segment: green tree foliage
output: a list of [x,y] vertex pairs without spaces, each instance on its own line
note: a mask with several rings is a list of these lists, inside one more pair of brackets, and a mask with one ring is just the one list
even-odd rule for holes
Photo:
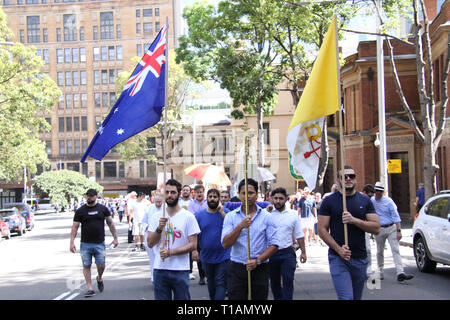
[[6,22],[7,17],[0,7],[0,128],[0,151],[0,178],[9,181],[18,181],[23,174],[23,168],[26,167],[30,173],[36,173],[38,164],[49,165],[45,147],[45,143],[39,139],[39,132],[50,129],[49,125],[44,118],[36,116],[40,111],[50,112],[50,108],[62,93],[51,78],[40,73],[43,63],[42,59],[37,56],[35,48],[22,45],[21,43],[11,43],[12,33],[8,28]]
[[76,199],[79,197],[84,196],[87,190],[92,188],[98,191],[99,193],[103,191],[103,187],[97,183],[88,179],[88,178],[81,173],[69,170],[58,170],[54,171],[47,171],[34,178],[33,191],[41,198],[50,198],[51,203],[56,203],[61,207],[63,207],[69,203],[71,198]]

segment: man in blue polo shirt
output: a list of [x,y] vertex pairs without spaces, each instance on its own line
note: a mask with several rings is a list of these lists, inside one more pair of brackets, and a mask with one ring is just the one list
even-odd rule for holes
[[[248,213],[246,212],[245,197],[245,183],[243,179],[238,186],[239,197],[243,202],[242,206],[228,213],[225,218],[222,233],[221,239],[223,247],[227,249],[231,247],[230,261],[230,266],[228,272],[228,284],[229,300],[246,300],[248,297],[248,271],[251,271],[251,298],[255,300],[267,300],[268,295],[269,279],[270,272],[268,260],[277,250],[280,244],[275,223],[269,213],[256,205],[258,194],[258,183],[252,179],[248,179],[248,190],[247,194],[248,204]],[[250,232],[250,260],[248,259],[247,248],[247,232]]]
[[221,242],[221,233],[223,226],[224,219],[229,210],[223,207],[220,201],[220,192],[216,189],[209,189],[207,193],[207,202],[208,208],[197,212],[195,216],[198,222],[201,232],[199,235],[199,244],[201,248],[200,255],[194,250],[193,255],[194,260],[200,259],[206,275],[209,295],[211,300],[224,300],[226,294],[227,272],[229,264],[230,254],[230,249],[224,249]]

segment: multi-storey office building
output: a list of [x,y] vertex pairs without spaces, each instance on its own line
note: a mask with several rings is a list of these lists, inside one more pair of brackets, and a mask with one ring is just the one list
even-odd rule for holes
[[[8,25],[15,35],[14,41],[34,46],[37,53],[46,62],[41,72],[48,74],[58,85],[63,93],[59,100],[52,108],[51,113],[39,114],[51,124],[51,132],[41,134],[41,139],[45,141],[52,169],[63,168],[77,171],[94,178],[105,187],[105,193],[113,195],[126,194],[130,189],[137,190],[156,184],[156,165],[144,160],[124,163],[112,151],[100,162],[89,157],[85,163],[81,164],[80,159],[102,121],[118,97],[116,93],[116,76],[123,71],[132,71],[132,57],[142,56],[168,18],[169,22],[169,47],[174,48],[181,25],[181,0],[131,0],[127,1],[113,0],[96,1],[90,0],[2,0],[2,7],[8,17]],[[21,194],[24,185],[18,184],[14,186],[5,186],[4,190],[16,186],[17,194]]]

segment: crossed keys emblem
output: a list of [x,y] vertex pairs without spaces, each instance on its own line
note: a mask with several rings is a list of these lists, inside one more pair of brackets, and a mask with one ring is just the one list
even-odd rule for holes
[[309,143],[311,147],[310,151],[304,153],[304,158],[307,159],[313,154],[315,154],[319,159],[320,157],[317,151],[319,151],[321,147],[321,143],[320,139],[322,135],[321,127],[317,124],[313,124],[306,128],[306,134],[308,138]]

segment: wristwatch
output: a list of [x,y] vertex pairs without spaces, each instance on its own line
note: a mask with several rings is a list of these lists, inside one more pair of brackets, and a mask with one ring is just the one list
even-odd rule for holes
[[256,258],[257,265],[260,265],[262,263],[260,259],[258,258]]
[[401,232],[401,229],[397,229],[397,232]]
[[163,233],[161,232],[163,231],[158,228],[157,227],[155,231],[159,234]]

